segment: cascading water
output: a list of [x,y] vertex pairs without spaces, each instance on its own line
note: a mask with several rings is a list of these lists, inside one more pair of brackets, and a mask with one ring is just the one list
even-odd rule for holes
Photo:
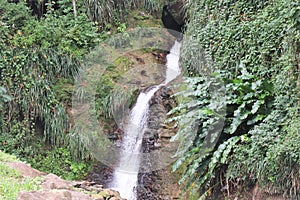
[[161,86],[165,85],[174,79],[180,74],[179,61],[179,56],[181,44],[176,40],[167,56],[166,71],[166,79],[162,84],[154,86],[147,90],[148,91],[141,92],[137,99],[135,106],[131,109],[129,121],[125,129],[124,137],[122,143],[122,150],[121,150],[119,166],[115,169],[112,182],[111,181],[110,187],[120,192],[121,196],[129,200],[136,200],[136,194],[135,189],[137,185],[139,168],[140,164],[140,156],[139,154],[141,149],[144,132],[147,127],[147,123],[149,110],[149,102],[154,94]]
[[167,58],[166,67],[166,78],[163,84],[164,85],[168,84],[171,81],[177,77],[181,72],[179,65],[179,57],[181,45],[181,43],[176,40],[174,44],[170,50],[170,53],[167,55],[166,60]]

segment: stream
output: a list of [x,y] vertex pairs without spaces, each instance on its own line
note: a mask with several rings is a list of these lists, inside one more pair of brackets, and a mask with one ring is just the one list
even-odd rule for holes
[[151,86],[146,90],[140,93],[134,106],[130,112],[129,116],[129,120],[125,128],[124,136],[122,141],[120,157],[119,163],[115,170],[113,174],[113,178],[109,186],[111,188],[120,192],[120,195],[128,200],[136,200],[136,189],[138,180],[138,176],[140,165],[140,160],[141,156],[140,153],[142,145],[142,141],[144,133],[147,128],[147,123],[149,111],[149,102],[155,93],[157,91],[163,86],[168,84],[168,83],[176,78],[181,72],[179,65],[179,58],[181,43],[176,40],[166,58],[166,77],[164,82],[158,85]]

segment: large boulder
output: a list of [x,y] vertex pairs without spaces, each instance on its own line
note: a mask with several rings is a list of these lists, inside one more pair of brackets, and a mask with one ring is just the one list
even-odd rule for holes
[[28,165],[22,162],[7,162],[6,164],[11,168],[16,170],[17,171],[21,174],[21,176],[26,177],[37,178],[35,177],[41,176],[47,174],[45,173],[44,173],[32,168]]
[[71,188],[71,184],[69,182],[62,179],[56,175],[54,174],[50,174],[46,175],[44,180],[42,184],[42,186],[44,190],[61,189],[69,189]]

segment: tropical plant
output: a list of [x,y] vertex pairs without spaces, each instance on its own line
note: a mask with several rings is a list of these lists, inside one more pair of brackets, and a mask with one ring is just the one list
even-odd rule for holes
[[[287,195],[296,197],[300,194],[297,178],[290,178],[297,176],[298,165],[297,146],[289,147],[292,153],[282,150],[295,141],[296,136],[294,120],[292,125],[281,125],[290,123],[287,117],[297,120],[298,98],[297,85],[298,80],[299,50],[298,46],[300,37],[298,26],[299,2],[277,0],[270,1],[188,1],[186,8],[190,17],[183,43],[183,48],[181,53],[182,65],[187,76],[184,88],[178,95],[182,95],[186,98],[169,114],[178,114],[169,120],[176,120],[179,130],[174,139],[178,139],[182,143],[177,153],[178,159],[174,166],[174,170],[183,170],[183,175],[180,181],[185,187],[186,191],[192,190],[202,198],[210,196],[224,185],[229,195],[232,187],[252,184],[256,182],[265,187],[269,193],[289,191]],[[286,164],[286,172],[281,171],[276,162]],[[279,176],[289,183],[285,184],[279,183]],[[245,181],[236,183],[242,176]],[[279,140],[274,140],[275,134]],[[274,151],[281,152],[277,155]],[[297,184],[293,187],[290,183]]]
[[[1,34],[0,45],[1,49],[0,56],[1,95],[0,138],[1,143],[0,149],[15,154],[23,160],[30,162],[34,162],[33,157],[39,158],[41,163],[47,152],[45,149],[67,146],[67,150],[73,153],[69,163],[77,171],[75,176],[78,177],[86,168],[79,169],[75,166],[78,160],[84,159],[91,153],[87,151],[83,140],[79,140],[70,136],[71,121],[67,112],[69,109],[71,96],[72,86],[70,87],[81,66],[84,55],[93,47],[98,39],[97,29],[88,19],[85,15],[80,12],[75,20],[72,12],[65,11],[64,15],[59,15],[53,11],[49,12],[42,18],[38,20],[32,16],[28,8],[21,2],[17,4],[0,1],[0,9],[3,16],[0,21],[0,30]],[[67,87],[64,83],[68,83],[68,90],[62,90],[62,88]],[[67,172],[69,167],[65,168],[61,167],[62,171]]]

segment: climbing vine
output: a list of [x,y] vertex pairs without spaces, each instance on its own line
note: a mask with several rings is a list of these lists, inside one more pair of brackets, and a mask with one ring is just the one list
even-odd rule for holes
[[[298,174],[299,168],[299,150],[297,145],[292,145],[297,137],[295,120],[299,119],[298,112],[298,99],[299,31],[299,1],[270,1],[189,1],[186,7],[190,18],[184,40],[181,58],[186,77],[183,91],[177,94],[186,97],[170,114],[177,113],[177,116],[170,119],[176,121],[179,130],[175,138],[182,142],[177,153],[178,159],[173,168],[175,170],[183,169],[183,175],[180,181],[185,187],[186,191],[192,191],[202,199],[209,197],[214,198],[222,188],[226,188],[226,195],[230,194],[233,188],[244,186],[248,187],[257,182],[267,193],[280,193],[294,198],[300,195]],[[285,170],[281,171],[279,163],[285,163]]]

